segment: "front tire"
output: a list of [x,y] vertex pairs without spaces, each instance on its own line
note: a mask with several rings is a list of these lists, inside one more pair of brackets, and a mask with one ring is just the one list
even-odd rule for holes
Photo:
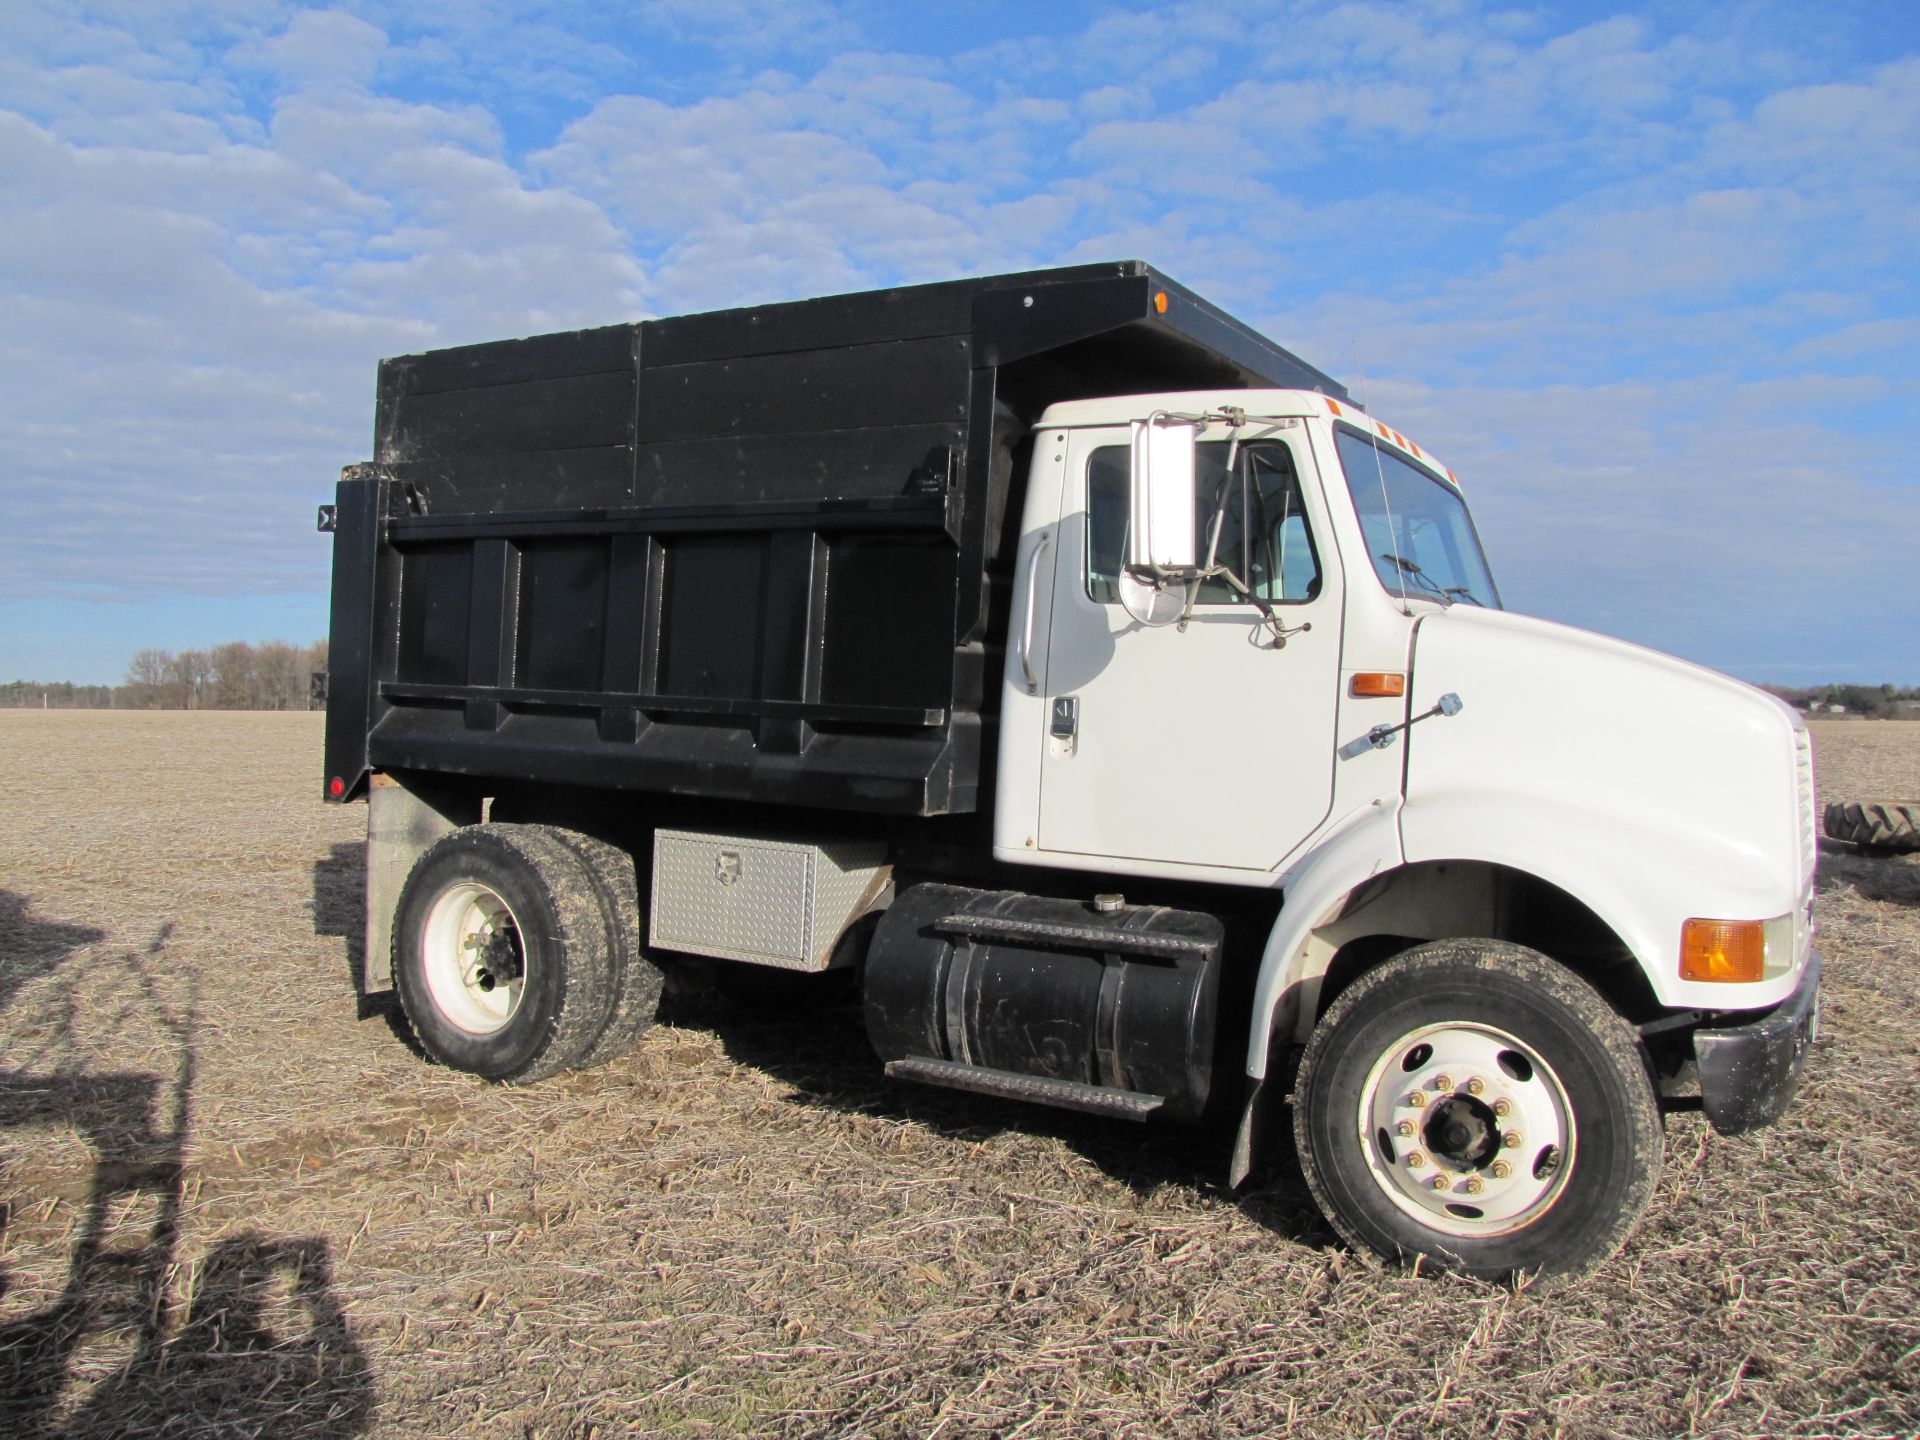
[[1328,1220],[1356,1250],[1494,1281],[1535,1273],[1569,1277],[1590,1271],[1620,1247],[1650,1203],[1661,1161],[1662,1139],[1657,1099],[1636,1033],[1589,984],[1540,953],[1500,941],[1448,940],[1416,947],[1363,976],[1333,1001],[1308,1044],[1295,1091],[1295,1126],[1302,1171]]
[[587,866],[574,852],[536,826],[490,824],[463,828],[435,843],[414,866],[402,890],[395,917],[393,971],[397,998],[423,1049],[438,1062],[491,1080],[524,1082],[544,1078],[576,1063],[604,1030],[613,1000],[612,965],[602,904]]

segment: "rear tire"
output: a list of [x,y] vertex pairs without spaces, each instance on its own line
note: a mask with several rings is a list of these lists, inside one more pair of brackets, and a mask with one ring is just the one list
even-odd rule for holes
[[642,949],[636,865],[631,854],[616,846],[576,831],[554,828],[546,832],[581,858],[593,880],[608,940],[613,993],[607,1025],[578,1062],[580,1069],[599,1066],[630,1052],[656,1019],[665,978],[663,971]]
[[1367,973],[1336,998],[1310,1039],[1295,1089],[1295,1127],[1302,1172],[1328,1220],[1354,1248],[1406,1266],[1416,1264],[1499,1282],[1529,1273],[1571,1277],[1593,1269],[1617,1250],[1643,1215],[1656,1185],[1663,1145],[1658,1104],[1638,1036],[1589,984],[1538,952],[1491,940],[1446,940],[1417,947]]
[[580,857],[540,827],[490,824],[463,828],[441,839],[423,854],[405,881],[395,915],[393,971],[397,998],[423,1049],[437,1062],[490,1080],[524,1082],[547,1077],[579,1061],[606,1026],[614,992],[606,926],[594,880]]
[[1871,848],[1901,853],[1920,851],[1920,804],[1872,802],[1868,803],[1835,803],[1825,806],[1824,827],[1828,836]]

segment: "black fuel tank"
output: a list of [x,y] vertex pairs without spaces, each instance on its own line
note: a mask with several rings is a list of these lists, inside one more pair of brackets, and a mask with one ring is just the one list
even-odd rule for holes
[[1084,902],[922,883],[905,889],[882,919],[869,951],[864,989],[868,1033],[882,1060],[929,1059],[1164,1098],[1156,1113],[1174,1119],[1194,1119],[1204,1110],[1210,1087],[1223,926],[1213,915],[1154,906],[1126,906],[1105,914]]

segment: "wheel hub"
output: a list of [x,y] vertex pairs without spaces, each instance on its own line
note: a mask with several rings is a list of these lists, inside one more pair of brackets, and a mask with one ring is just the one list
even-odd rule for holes
[[1566,1184],[1574,1150],[1575,1120],[1563,1086],[1545,1061],[1516,1037],[1491,1026],[1457,1023],[1423,1027],[1404,1036],[1380,1056],[1363,1087],[1358,1118],[1375,1180],[1397,1207],[1429,1227],[1460,1237],[1490,1236],[1520,1229],[1548,1211]]
[[507,1025],[519,1007],[525,979],[525,957],[519,924],[504,900],[490,888],[475,882],[449,886],[429,907],[422,942],[424,977],[431,1002],[450,1023],[474,1035],[491,1035]]
[[1501,1137],[1492,1108],[1477,1097],[1457,1093],[1431,1107],[1424,1131],[1427,1148],[1443,1161],[1460,1170],[1479,1169],[1490,1164],[1501,1145]]

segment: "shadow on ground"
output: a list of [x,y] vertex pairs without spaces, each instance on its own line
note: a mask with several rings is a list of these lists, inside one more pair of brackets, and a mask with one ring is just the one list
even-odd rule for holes
[[14,892],[0,888],[0,1013],[4,1013],[22,987],[51,973],[73,952],[103,940],[104,932],[94,927],[33,917],[29,901]]
[[[857,1003],[843,998],[817,1008],[787,1007],[775,1012],[731,1003],[691,986],[663,1001],[662,1020],[715,1034],[729,1058],[765,1072],[792,1087],[791,1103],[911,1121],[948,1138],[977,1141],[1008,1131],[1057,1139],[1143,1198],[1170,1184],[1238,1207],[1255,1222],[1287,1240],[1317,1249],[1339,1248],[1306,1187],[1287,1135],[1265,1148],[1274,1158],[1248,1186],[1236,1192],[1225,1184],[1242,1090],[1230,1065],[1218,1085],[1230,1087],[1219,1119],[1194,1128],[1106,1118],[887,1080],[867,1040],[863,1015]],[[1284,1128],[1289,1112],[1275,1104],[1269,1119]]]
[[[60,989],[54,1012],[64,1017],[51,1049],[36,1054],[33,1070],[0,1071],[0,1140],[12,1139],[0,1188],[0,1254],[20,1255],[19,1230],[45,1227],[65,1212],[65,1279],[51,1299],[23,1311],[18,1279],[0,1264],[0,1432],[14,1440],[155,1433],[343,1437],[362,1432],[373,1413],[372,1374],[333,1297],[329,1251],[324,1241],[250,1233],[223,1240],[202,1256],[181,1261],[180,1232],[199,1018],[194,1000],[170,999],[162,978],[177,982],[182,970],[164,925],[144,952],[71,957],[104,937],[92,928],[31,919],[27,902],[0,891],[0,1018],[31,981],[49,979]],[[171,1060],[170,1072],[93,1069],[130,1015]],[[81,996],[101,994],[125,1002],[100,1035],[83,1034]],[[75,1137],[85,1148],[84,1178],[72,1174],[63,1149],[29,1139],[32,1131]]]
[[1820,839],[1816,885],[1821,894],[1843,885],[1853,888],[1865,899],[1881,903],[1920,906],[1920,855],[1894,853],[1827,837]]

